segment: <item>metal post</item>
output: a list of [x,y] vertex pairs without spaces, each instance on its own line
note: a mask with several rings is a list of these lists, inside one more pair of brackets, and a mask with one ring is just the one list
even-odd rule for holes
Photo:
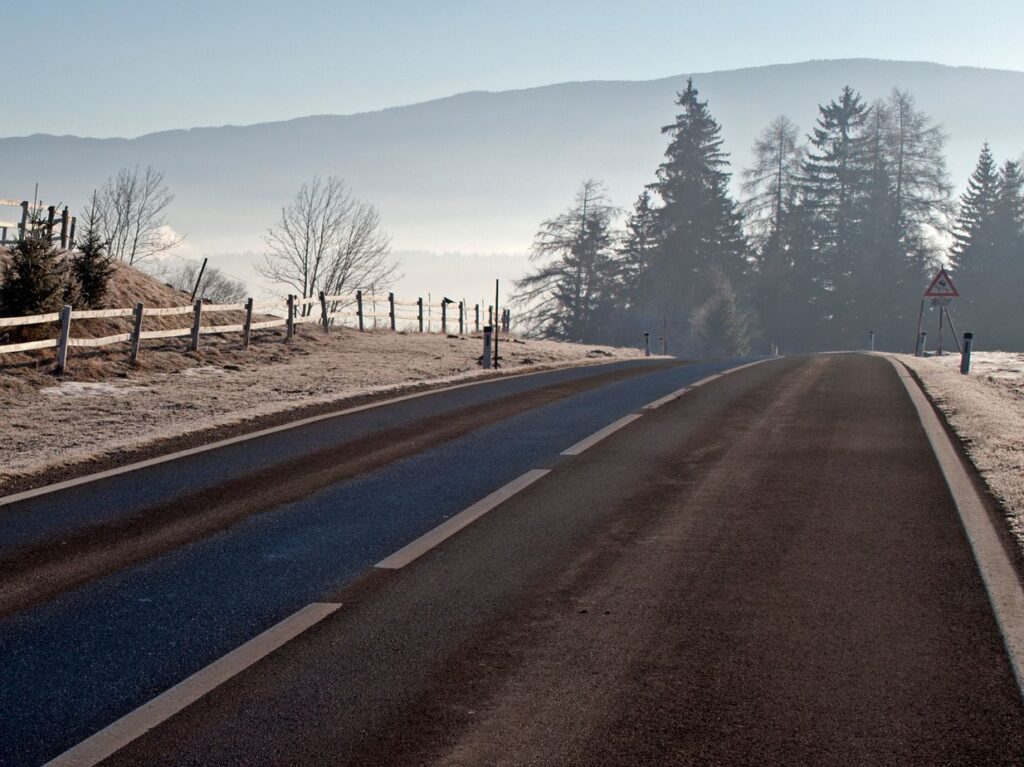
[[463,317],[464,302],[460,301],[458,304],[459,316],[459,334],[460,336],[464,334],[464,315]]
[[194,312],[190,350],[194,352],[198,350],[199,346],[201,327],[202,305],[202,299],[194,301]]
[[134,324],[131,342],[130,363],[136,366],[139,355],[144,311],[144,304],[140,302],[136,304],[134,312]]
[[936,354],[941,357],[943,352],[942,350],[943,332],[944,307],[939,306],[939,317],[938,334],[936,342]]
[[294,336],[295,322],[295,304],[296,296],[293,294],[289,294],[287,300],[287,327],[286,336],[287,340],[291,340]]
[[[925,299],[922,298],[920,306],[919,318],[917,326],[917,332],[915,337],[915,341],[919,349],[921,335],[923,328],[923,323],[925,304]],[[921,352],[917,352],[915,356],[921,356]]]
[[491,343],[492,327],[489,325],[484,327],[483,332],[483,353],[481,359],[481,364],[484,369],[490,369],[492,360],[491,355]]
[[248,349],[250,344],[253,309],[254,305],[254,299],[250,297],[247,299],[245,313],[246,311],[245,321],[243,327],[243,348]]
[[207,265],[208,258],[204,257],[195,285],[192,292],[190,300],[195,301],[201,282],[203,276]]
[[363,302],[362,291],[357,289],[356,293],[358,328],[360,332],[364,332],[364,321]]
[[[499,368],[499,334],[496,329],[494,336],[494,367]],[[495,302],[494,306],[496,319],[499,309],[499,291],[500,281],[496,279],[495,288]]]
[[69,343],[70,324],[72,311],[71,305],[64,305],[60,313],[60,320],[61,324],[60,335],[57,348],[57,364],[56,369],[57,375],[63,375],[65,370]]
[[963,345],[962,349],[960,370],[961,374],[968,375],[970,368],[971,354],[973,343],[973,333],[966,331],[963,335]]
[[390,291],[388,295],[389,307],[389,311],[390,329],[395,332],[396,329],[395,302],[394,293]]
[[922,331],[919,338],[919,352],[917,356],[922,357],[926,356],[926,351],[927,331]]
[[869,350],[873,352],[874,350],[875,337],[875,333],[873,330],[869,332]]
[[424,322],[423,301],[422,297],[417,298],[418,314],[419,332],[422,333],[424,332]]
[[644,345],[645,357],[651,357],[650,344],[650,332],[643,332],[644,340]]

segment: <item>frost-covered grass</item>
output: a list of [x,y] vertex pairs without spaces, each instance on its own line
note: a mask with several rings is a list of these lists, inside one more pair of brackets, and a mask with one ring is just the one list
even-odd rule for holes
[[951,354],[940,357],[918,358],[907,355],[898,355],[899,359],[909,365],[919,376],[928,392],[963,442],[968,454],[994,495],[1006,510],[1010,527],[1020,544],[1024,547],[1024,354],[1003,352],[977,352],[972,355],[971,373],[967,376],[959,374],[960,354]]
[[[327,335],[305,326],[292,343],[285,343],[280,333],[265,332],[255,339],[249,350],[240,350],[237,338],[227,337],[192,354],[182,353],[182,343],[153,345],[144,348],[139,369],[128,368],[124,350],[109,352],[94,359],[74,358],[69,366],[70,377],[92,379],[58,382],[51,374],[18,368],[0,369],[0,495],[16,476],[43,473],[59,466],[127,452],[200,431],[262,419],[298,408],[344,403],[371,393],[383,397],[420,384],[467,381],[488,374],[476,364],[482,350],[481,337],[340,330]],[[534,370],[640,356],[640,350],[527,340],[501,343],[503,372]]]

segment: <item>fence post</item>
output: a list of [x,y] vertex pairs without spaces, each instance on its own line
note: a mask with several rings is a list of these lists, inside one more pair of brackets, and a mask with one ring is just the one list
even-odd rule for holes
[[357,289],[356,294],[358,324],[358,328],[360,332],[364,332],[364,321],[363,302],[362,291]]
[[326,298],[324,291],[319,291],[318,295],[321,309],[321,322],[325,333],[329,333],[329,319]]
[[293,294],[289,294],[287,300],[287,310],[288,314],[287,321],[287,329],[286,336],[287,340],[291,340],[294,337],[295,303],[296,296]]
[[61,249],[67,249],[68,244],[69,211],[67,206],[65,206],[62,211],[61,218],[61,234],[60,232]]
[[56,207],[52,205],[46,210],[48,211],[46,227],[47,242],[52,244],[53,230],[56,211]]
[[389,313],[390,327],[392,331],[396,331],[395,302],[394,293],[390,291],[388,295],[389,307]]
[[481,364],[484,369],[490,369],[492,361],[492,350],[491,345],[492,335],[492,327],[488,325],[484,327],[483,332],[484,349],[481,359]]
[[248,349],[250,344],[251,334],[252,319],[254,300],[252,297],[248,297],[246,304],[246,315],[243,327],[243,348]]
[[475,317],[474,322],[475,332],[480,332],[480,305],[475,303]]
[[965,332],[963,335],[963,346],[961,356],[961,361],[960,370],[961,374],[968,375],[970,368],[971,354],[973,343],[973,332]]
[[494,309],[493,305],[488,307],[488,323],[493,329],[494,323],[495,325]]
[[459,315],[459,335],[464,335],[464,316],[463,312],[464,308],[464,302],[460,301],[458,305]]
[[422,333],[424,332],[424,320],[423,305],[423,301],[422,297],[417,298],[418,314],[419,332]]
[[134,323],[131,341],[130,363],[136,366],[139,354],[144,311],[144,304],[140,302],[136,304],[134,312]]
[[650,347],[650,332],[643,332],[644,340],[644,345],[645,357],[651,356]]
[[71,305],[64,305],[60,313],[60,320],[61,322],[60,335],[57,348],[57,375],[63,375],[65,370],[69,343],[70,324],[72,311]]
[[69,243],[69,247],[74,247],[75,241],[76,221],[76,217],[72,216],[70,220]]
[[194,352],[199,349],[201,322],[203,300],[198,298],[194,303],[194,312],[190,350]]
[[447,334],[447,328],[446,324],[447,320],[447,302],[444,300],[442,300],[441,305],[441,310],[442,314],[441,319],[441,330],[442,334]]
[[22,211],[21,221],[19,225],[19,241],[24,240],[27,234],[28,223],[29,219],[29,201],[22,201],[21,205]]

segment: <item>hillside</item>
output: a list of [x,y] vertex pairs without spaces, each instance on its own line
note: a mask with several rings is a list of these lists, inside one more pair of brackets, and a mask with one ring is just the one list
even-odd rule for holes
[[[651,178],[665,146],[658,129],[672,119],[674,93],[684,85],[687,74],[646,82],[583,82],[496,93],[478,92],[376,112],[343,116],[314,116],[276,123],[169,131],[128,139],[95,139],[46,135],[0,139],[0,165],[4,170],[2,195],[28,195],[38,180],[43,199],[60,199],[78,207],[93,188],[121,167],[151,164],[166,171],[166,180],[177,196],[169,216],[175,229],[188,235],[185,254],[260,251],[262,233],[301,182],[315,174],[338,174],[347,178],[356,194],[377,204],[397,249],[459,254],[526,251],[539,221],[565,208],[582,178],[605,179],[615,202],[625,207]],[[894,86],[912,91],[920,106],[944,124],[951,137],[948,150],[953,182],[962,186],[983,141],[990,140],[998,157],[1016,157],[1024,148],[1017,127],[1024,122],[1024,73],[873,60],[808,62],[692,75],[719,121],[736,169],[746,162],[753,137],[774,115],[785,113],[807,131],[815,118],[817,104],[831,99],[848,82],[870,99],[886,95]],[[418,284],[415,292],[468,292],[476,287],[434,278],[438,284]],[[249,256],[218,260],[220,265],[253,280]],[[443,259],[453,274],[459,271],[460,255]],[[418,274],[417,257],[409,256],[410,271]]]

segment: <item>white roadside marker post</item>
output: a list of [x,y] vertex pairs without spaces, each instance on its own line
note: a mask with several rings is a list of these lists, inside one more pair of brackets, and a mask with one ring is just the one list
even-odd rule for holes
[[973,332],[965,332],[963,335],[963,346],[961,356],[960,373],[964,375],[969,374],[971,357],[971,352],[973,344]]
[[644,332],[644,345],[645,357],[651,356],[650,347],[650,332]]

